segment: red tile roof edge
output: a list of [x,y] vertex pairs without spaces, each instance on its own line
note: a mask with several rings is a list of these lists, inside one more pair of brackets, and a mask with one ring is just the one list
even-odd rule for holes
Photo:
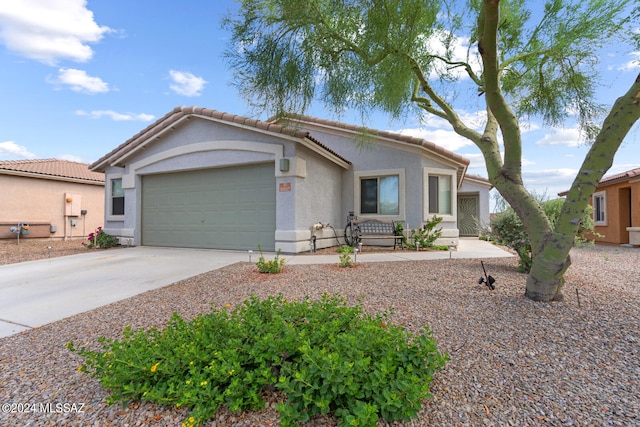
[[[598,184],[596,189],[604,186],[612,185],[623,182],[628,181],[637,177],[640,179],[640,168],[636,168],[627,171],[612,175],[607,177],[603,177]],[[557,194],[562,197],[567,195],[570,190],[565,190]]]
[[190,107],[180,106],[175,108],[164,116],[159,119],[90,165],[90,170],[97,170],[103,167],[106,162],[116,160],[129,152],[148,140],[166,129],[184,117],[193,116],[202,116],[263,130],[268,132],[281,134],[301,139],[307,139],[348,164],[352,163],[311,136],[308,132],[266,121],[267,122],[205,108],[192,106]]
[[50,158],[48,159],[10,160],[0,160],[0,174],[2,171],[13,172],[20,172],[35,175],[43,178],[50,177],[62,178],[104,183],[104,174],[90,170],[88,164],[84,163],[58,159]]
[[322,119],[298,114],[290,113],[280,117],[273,116],[266,120],[272,122],[281,119],[287,120],[288,119],[311,123],[343,129],[355,132],[364,132],[376,136],[390,139],[415,145],[421,146],[455,162],[468,166],[471,160],[444,148],[430,141],[412,136],[387,131],[383,131],[326,119]]

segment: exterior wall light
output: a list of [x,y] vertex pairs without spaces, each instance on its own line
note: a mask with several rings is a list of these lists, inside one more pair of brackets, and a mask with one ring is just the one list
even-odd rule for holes
[[281,158],[279,162],[279,170],[282,172],[288,172],[290,168],[290,160],[287,158]]

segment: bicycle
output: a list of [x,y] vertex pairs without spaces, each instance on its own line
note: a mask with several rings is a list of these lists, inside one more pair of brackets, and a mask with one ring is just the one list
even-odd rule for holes
[[347,218],[347,224],[344,230],[344,235],[345,243],[350,246],[355,247],[359,244],[360,239],[356,231],[356,227],[353,225],[353,221],[357,220],[357,216],[354,213],[354,211],[349,211]]

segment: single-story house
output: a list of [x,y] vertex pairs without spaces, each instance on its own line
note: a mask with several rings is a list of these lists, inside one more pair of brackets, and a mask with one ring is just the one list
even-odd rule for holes
[[38,160],[11,160],[0,161],[0,239],[25,238],[80,239],[102,224],[104,216],[104,173],[91,171],[88,164],[56,159],[40,159]]
[[592,197],[591,203],[593,207],[594,231],[602,236],[594,238],[599,243],[640,245],[640,167],[621,173],[603,178],[596,189]]
[[[105,231],[120,238],[125,244],[138,245],[254,250],[259,246],[268,251],[280,249],[285,253],[299,253],[311,250],[311,238],[315,235],[317,249],[344,243],[343,232],[350,210],[358,217],[402,221],[406,229],[418,227],[435,215],[443,217],[443,233],[439,243],[456,246],[461,235],[477,235],[477,222],[488,223],[490,183],[484,178],[465,175],[469,160],[422,139],[303,116],[290,116],[284,121],[273,120],[261,121],[203,108],[179,106],[92,164],[91,170],[105,173]],[[312,229],[318,222],[325,226],[319,230]]]

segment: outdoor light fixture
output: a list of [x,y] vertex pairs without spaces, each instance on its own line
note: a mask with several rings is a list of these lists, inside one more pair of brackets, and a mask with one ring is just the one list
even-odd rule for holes
[[248,250],[249,257],[249,261],[251,264],[251,259],[253,251],[254,250]]
[[290,168],[290,160],[287,158],[281,158],[279,162],[279,170],[282,172],[288,172]]

